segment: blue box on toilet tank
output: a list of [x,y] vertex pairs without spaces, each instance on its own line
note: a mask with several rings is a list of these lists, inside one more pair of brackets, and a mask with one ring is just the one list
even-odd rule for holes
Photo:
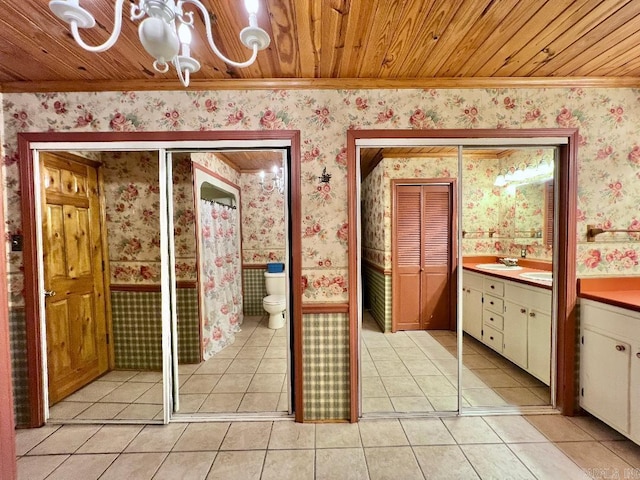
[[279,273],[284,272],[284,263],[267,263],[267,272],[270,273]]

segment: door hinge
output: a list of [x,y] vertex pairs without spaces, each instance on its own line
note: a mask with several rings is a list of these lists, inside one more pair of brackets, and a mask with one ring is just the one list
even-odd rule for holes
[[584,345],[584,336],[581,336],[581,344]]
[[581,388],[581,396],[584,396],[584,388]]
[[109,345],[110,343],[110,337],[108,333],[106,335],[106,344]]
[[481,299],[481,303],[484,303],[484,295]]
[[103,259],[101,263],[102,267],[102,272],[106,271],[105,270],[105,263]]

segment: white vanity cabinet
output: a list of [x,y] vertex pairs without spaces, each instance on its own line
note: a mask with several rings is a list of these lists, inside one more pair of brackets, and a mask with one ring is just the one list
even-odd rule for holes
[[640,442],[640,313],[587,299],[580,299],[580,406],[636,442]]
[[463,330],[478,340],[482,341],[482,300],[483,294],[482,290],[483,276],[475,273],[464,271],[463,274]]
[[463,330],[499,353],[547,385],[550,385],[551,351],[551,319],[552,299],[550,290],[540,287],[531,286],[487,275],[464,271],[463,276]]
[[508,358],[547,385],[550,384],[551,350],[551,318],[552,300],[551,291],[543,288],[509,282],[505,282],[505,289],[505,321],[503,354]]

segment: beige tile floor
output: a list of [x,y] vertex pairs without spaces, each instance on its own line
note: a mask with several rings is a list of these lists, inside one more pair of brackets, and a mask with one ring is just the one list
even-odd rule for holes
[[20,480],[68,480],[115,479],[119,480],[176,479],[194,480],[221,479],[333,480],[338,479],[516,479],[640,479],[640,448],[591,416],[569,418],[556,415],[533,416],[506,416],[363,420],[357,424],[298,424],[288,421],[172,424],[166,425],[53,425],[17,432],[18,475]]
[[[285,329],[272,330],[267,327],[268,316],[249,316],[244,319],[241,332],[236,335],[235,342],[207,361],[200,364],[189,364],[179,365],[180,397],[180,413],[227,413],[288,412],[287,375],[287,346]],[[50,419],[55,421],[76,420],[149,420],[162,418],[162,373],[158,372],[118,370],[110,372],[50,408]]]
[[[376,322],[368,312],[364,312],[362,330],[362,414],[397,412],[415,413],[424,412],[457,410],[457,340],[455,331],[409,331],[383,334]],[[549,404],[549,388],[541,382],[505,358],[466,334],[463,340],[463,389],[462,394],[464,406],[482,407],[487,406],[540,406]]]

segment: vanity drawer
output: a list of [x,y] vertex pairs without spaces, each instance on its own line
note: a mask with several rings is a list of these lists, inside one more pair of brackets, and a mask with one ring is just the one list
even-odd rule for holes
[[489,294],[484,294],[484,308],[501,314],[504,313],[504,300]]
[[490,326],[495,329],[502,331],[504,324],[504,320],[503,316],[491,311],[487,309],[484,309],[483,314],[483,323]]
[[498,352],[502,353],[503,341],[503,334],[500,332],[488,326],[484,325],[483,328],[483,341],[485,344]]
[[483,287],[484,291],[498,296],[504,296],[504,283],[496,280],[492,278],[484,278]]

